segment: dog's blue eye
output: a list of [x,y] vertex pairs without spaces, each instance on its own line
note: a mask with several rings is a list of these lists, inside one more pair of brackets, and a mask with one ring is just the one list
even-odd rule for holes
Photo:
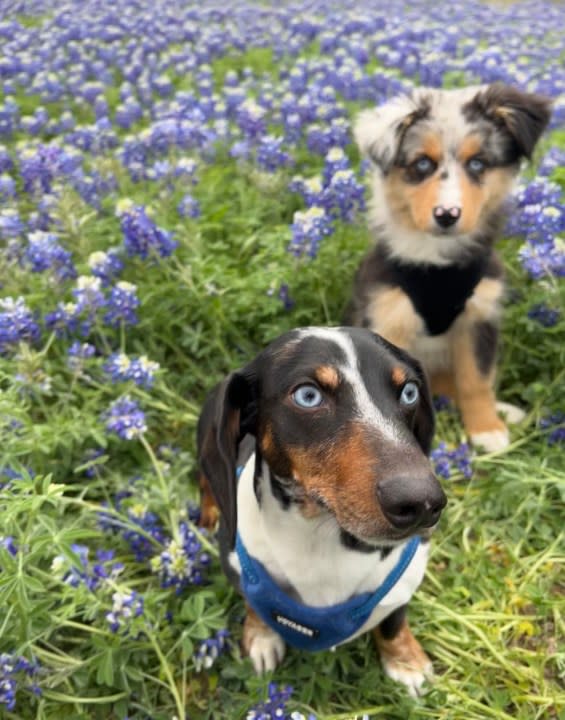
[[484,171],[485,167],[485,163],[478,158],[472,158],[468,161],[467,165],[470,171],[475,174],[478,174]]
[[432,170],[434,165],[433,161],[427,157],[423,157],[417,160],[415,165],[418,172],[422,174],[426,174]]
[[292,397],[295,403],[302,408],[315,408],[322,404],[322,394],[318,388],[313,385],[302,385],[293,392]]
[[400,401],[405,405],[410,406],[414,405],[417,401],[419,397],[419,389],[416,383],[412,382],[407,382],[403,388],[400,397]]

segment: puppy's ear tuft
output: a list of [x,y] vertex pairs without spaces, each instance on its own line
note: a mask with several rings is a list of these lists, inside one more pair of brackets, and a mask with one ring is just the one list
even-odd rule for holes
[[400,96],[378,108],[362,111],[355,120],[353,129],[354,137],[362,155],[371,160],[373,164],[385,174],[389,172],[398,156],[406,131],[419,120],[427,116],[429,112],[429,103],[424,96],[418,98],[406,96]]
[[520,155],[530,159],[536,144],[549,122],[551,115],[552,100],[541,95],[523,92],[511,86],[498,82],[489,86],[480,92],[463,107],[465,115],[471,119],[482,116],[499,127],[504,129],[512,138]]

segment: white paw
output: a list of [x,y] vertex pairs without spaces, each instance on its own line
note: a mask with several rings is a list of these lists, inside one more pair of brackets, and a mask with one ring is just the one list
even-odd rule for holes
[[407,689],[408,693],[415,698],[423,694],[423,685],[426,680],[430,680],[433,676],[433,670],[431,662],[426,663],[421,669],[417,669],[411,668],[407,665],[402,665],[398,663],[390,663],[384,662],[383,667],[386,675],[392,679],[403,684]]
[[265,631],[255,635],[252,640],[249,649],[249,655],[256,673],[260,675],[266,672],[273,671],[284,658],[285,650],[285,644],[282,638],[278,634],[273,631]]
[[489,452],[496,452],[505,449],[510,443],[508,430],[504,429],[505,430],[496,430],[472,434],[470,438],[473,445],[478,446]]
[[523,421],[526,415],[526,413],[520,408],[512,404],[501,401],[496,401],[496,408],[499,414],[503,415],[506,422],[513,424],[517,424]]

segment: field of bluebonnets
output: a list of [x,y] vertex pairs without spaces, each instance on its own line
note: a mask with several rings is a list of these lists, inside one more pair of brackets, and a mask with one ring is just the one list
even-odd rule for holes
[[[564,465],[563,460],[565,213],[562,191],[565,185],[565,6],[555,3],[483,4],[470,0],[446,3],[313,0],[288,4],[159,1],[0,2],[0,434],[0,716],[24,719],[329,718],[553,719],[563,711],[564,637],[563,533]],[[454,410],[440,402],[434,463],[449,496],[424,584],[410,607],[413,629],[434,660],[436,681],[418,703],[382,674],[369,636],[337,650],[313,655],[291,651],[274,677],[257,678],[239,650],[243,606],[220,572],[214,538],[199,531],[194,470],[194,423],[206,390],[280,332],[296,325],[340,323],[355,267],[370,242],[363,217],[365,171],[351,140],[353,113],[418,84],[448,86],[503,80],[556,98],[552,125],[516,191],[502,250],[508,276],[499,395],[528,411],[504,453],[480,456],[470,453]]]

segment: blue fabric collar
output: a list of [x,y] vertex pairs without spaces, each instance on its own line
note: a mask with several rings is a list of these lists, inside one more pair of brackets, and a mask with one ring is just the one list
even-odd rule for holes
[[236,549],[242,570],[240,579],[241,589],[248,603],[264,622],[279,634],[289,645],[302,649],[314,651],[330,648],[346,640],[357,632],[367,620],[373,610],[398,582],[410,564],[420,544],[420,538],[416,536],[406,544],[397,563],[379,587],[373,593],[365,592],[341,603],[326,607],[313,607],[305,605],[291,598],[283,592],[260,562],[249,555],[238,532],[236,535]]

